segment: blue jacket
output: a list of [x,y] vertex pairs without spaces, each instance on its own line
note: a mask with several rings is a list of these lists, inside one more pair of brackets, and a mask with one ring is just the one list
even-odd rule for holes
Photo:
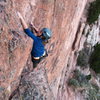
[[44,46],[42,42],[43,42],[41,38],[34,35],[30,30],[30,28],[29,30],[28,28],[24,30],[26,34],[34,40],[32,49],[31,54],[33,57],[39,57],[43,55],[44,51],[45,51]]

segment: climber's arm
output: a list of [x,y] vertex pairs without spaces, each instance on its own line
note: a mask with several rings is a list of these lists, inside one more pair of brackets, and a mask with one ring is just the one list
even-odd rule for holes
[[32,28],[33,32],[38,33],[38,29],[31,23],[30,26]]
[[43,33],[40,31],[31,23],[30,26],[33,31],[33,33],[37,36],[39,36]]
[[20,19],[22,25],[25,30],[26,28],[27,30],[28,26],[25,21],[21,14],[18,12],[18,15]]
[[24,29],[25,33],[34,40],[36,39],[36,37],[31,31],[28,27],[27,29]]
[[21,14],[18,12],[18,15],[21,21],[23,27],[26,34],[34,40],[36,39],[36,36],[32,33],[28,27],[28,26],[25,21]]

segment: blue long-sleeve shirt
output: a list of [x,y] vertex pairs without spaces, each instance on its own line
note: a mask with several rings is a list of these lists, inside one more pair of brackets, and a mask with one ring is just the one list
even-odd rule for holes
[[28,28],[24,30],[26,34],[34,40],[32,49],[31,54],[33,57],[41,57],[43,55],[44,51],[45,51],[44,46],[42,42],[42,39],[34,35],[30,30],[30,28],[29,30]]

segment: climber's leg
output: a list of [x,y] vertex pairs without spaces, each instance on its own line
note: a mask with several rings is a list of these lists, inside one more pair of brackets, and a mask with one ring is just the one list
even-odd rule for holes
[[45,51],[45,55],[44,53],[43,57],[47,57],[48,55],[46,48]]
[[32,58],[33,66],[33,68],[36,68],[37,65],[40,61],[40,59],[36,59]]
[[46,57],[48,56],[48,54],[46,50],[45,49],[45,53],[43,54],[44,55],[39,58],[40,59],[36,59],[33,57],[32,56],[33,68],[36,68],[37,64]]

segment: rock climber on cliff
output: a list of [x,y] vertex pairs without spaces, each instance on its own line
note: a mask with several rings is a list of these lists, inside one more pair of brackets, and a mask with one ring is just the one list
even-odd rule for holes
[[40,61],[45,57],[48,55],[46,49],[45,50],[44,46],[43,42],[45,41],[49,41],[47,40],[51,38],[51,34],[52,34],[50,29],[46,28],[44,28],[40,31],[39,31],[34,27],[33,26],[34,31],[32,32],[28,27],[28,26],[25,21],[21,14],[18,12],[18,15],[20,19],[22,25],[26,34],[34,40],[32,49],[31,53],[33,65],[33,68],[35,68]]

